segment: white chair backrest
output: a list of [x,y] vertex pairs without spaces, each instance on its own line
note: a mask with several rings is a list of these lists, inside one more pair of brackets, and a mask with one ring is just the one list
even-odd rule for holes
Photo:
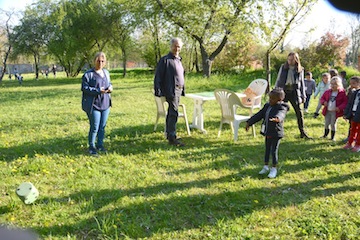
[[267,80],[263,79],[256,79],[251,82],[248,87],[249,88],[255,93],[256,93],[257,96],[262,95],[264,94],[267,88],[268,84]]
[[157,108],[158,113],[161,114],[166,115],[166,110],[164,104],[166,101],[165,97],[159,97],[155,96],[155,100]]
[[240,101],[238,96],[233,92],[229,90],[223,89],[218,89],[214,91],[214,92],[216,99],[220,105],[222,114],[222,117],[229,120],[233,120],[234,119],[235,111],[234,105],[240,106]]

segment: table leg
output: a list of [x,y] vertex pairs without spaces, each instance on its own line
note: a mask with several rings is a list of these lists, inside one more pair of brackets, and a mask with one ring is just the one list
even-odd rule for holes
[[204,133],[206,133],[206,131],[204,128],[203,112],[203,108],[202,106],[204,102],[203,100],[199,99],[194,99],[194,108],[192,124],[190,126],[191,128],[195,128],[198,129]]

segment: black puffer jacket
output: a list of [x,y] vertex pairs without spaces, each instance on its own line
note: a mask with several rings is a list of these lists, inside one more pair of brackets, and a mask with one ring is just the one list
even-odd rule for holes
[[[266,103],[262,109],[257,113],[250,118],[247,122],[250,126],[261,120],[263,120],[262,124],[265,126],[265,131],[260,133],[265,136],[266,136],[282,138],[284,135],[284,129],[283,124],[286,114],[289,109],[289,105],[287,103],[281,102],[277,104],[273,106],[272,106],[268,103]],[[268,120],[272,118],[277,118],[281,121],[277,123],[277,122],[270,121]],[[269,109],[269,113],[267,115],[267,113]]]

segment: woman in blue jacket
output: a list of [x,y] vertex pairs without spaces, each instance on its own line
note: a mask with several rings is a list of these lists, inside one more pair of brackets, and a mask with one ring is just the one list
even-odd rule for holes
[[97,151],[106,152],[103,141],[105,133],[105,129],[111,105],[111,98],[110,94],[113,90],[112,84],[111,84],[109,72],[104,67],[106,63],[106,55],[102,52],[98,52],[94,58],[94,67],[86,72],[85,73],[82,78],[82,85],[81,89],[83,93],[82,96],[82,108],[86,113],[89,119],[90,127],[88,135],[89,153],[92,155],[96,155]]

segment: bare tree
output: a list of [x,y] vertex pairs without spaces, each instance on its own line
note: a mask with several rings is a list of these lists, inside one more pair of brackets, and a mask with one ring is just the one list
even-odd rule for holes
[[12,39],[13,41],[12,28],[11,21],[15,14],[15,12],[13,11],[8,11],[0,10],[1,14],[6,16],[6,20],[4,25],[3,27],[2,25],[0,30],[2,33],[3,38],[1,44],[2,69],[0,73],[0,82],[1,82],[6,72],[7,66],[7,61],[11,51],[12,47]]
[[360,47],[360,14],[356,14],[358,15],[351,15],[350,18],[349,25],[351,30],[350,37],[351,42],[350,49],[348,56],[348,59],[352,67],[353,66],[355,68],[357,67],[359,51]]
[[205,1],[195,0],[183,2],[181,1],[168,1],[156,0],[159,7],[163,12],[168,20],[169,20],[179,27],[189,36],[196,41],[199,45],[202,62],[203,75],[210,78],[212,64],[214,60],[224,48],[228,41],[229,36],[236,28],[236,26],[242,16],[244,17],[243,22],[245,25],[245,9],[252,4],[255,0],[236,0],[226,1],[222,0],[212,1]]
[[267,75],[268,87],[267,91],[269,91],[271,84],[271,62],[270,56],[273,50],[279,46],[283,41],[286,36],[293,26],[300,22],[308,13],[311,9],[314,4],[318,0],[295,0],[297,1],[285,2],[274,2],[270,4],[263,8],[264,12],[267,12],[267,14],[262,14],[259,16],[270,16],[271,20],[267,20],[264,18],[260,18],[260,29],[263,33],[265,38],[267,39],[268,47],[266,53],[266,71]]

